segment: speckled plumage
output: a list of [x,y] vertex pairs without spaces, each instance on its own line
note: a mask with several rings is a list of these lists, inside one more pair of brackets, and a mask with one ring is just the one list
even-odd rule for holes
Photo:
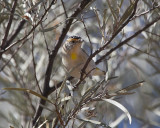
[[[62,50],[62,62],[65,68],[70,75],[77,78],[80,78],[81,72],[82,69],[88,58],[88,56],[81,47],[81,46],[83,42],[84,41],[80,38],[82,37],[76,36],[70,36],[63,45]],[[100,70],[100,69],[97,68],[94,61],[92,60],[91,60],[87,67],[85,71],[86,74],[89,73],[89,77],[90,76],[105,75],[105,72]]]

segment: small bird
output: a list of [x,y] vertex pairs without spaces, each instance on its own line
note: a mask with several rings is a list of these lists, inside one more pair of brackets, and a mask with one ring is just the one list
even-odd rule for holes
[[[63,45],[62,48],[62,62],[64,66],[67,71],[72,77],[79,78],[81,77],[81,71],[85,64],[89,56],[87,54],[81,47],[82,43],[83,43],[83,39],[81,37],[77,36],[70,36]],[[95,61],[91,60],[88,65],[86,69],[85,70],[85,74],[87,74],[89,76],[100,76],[105,75],[105,71],[103,71],[96,67]]]

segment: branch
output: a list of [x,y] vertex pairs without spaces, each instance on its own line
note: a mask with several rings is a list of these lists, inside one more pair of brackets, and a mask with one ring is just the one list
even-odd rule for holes
[[[93,1],[94,0],[82,0],[78,7],[77,8],[74,12],[66,22],[64,27],[62,31],[58,41],[53,51],[50,53],[49,58],[49,62],[47,66],[47,69],[45,75],[44,85],[43,92],[43,96],[48,97],[48,96],[51,92],[50,90],[51,88],[49,86],[50,78],[52,71],[53,64],[56,56],[61,45],[62,44],[65,37],[70,28],[72,23],[74,19],[73,18],[78,16],[78,15],[89,3]],[[45,105],[46,101],[45,101],[42,99],[40,99],[40,102],[35,114],[35,116],[34,116],[32,124],[35,125],[35,124],[37,120],[41,114],[43,109],[40,105]],[[56,88],[52,88],[53,90],[51,91],[55,91]]]
[[[95,55],[96,55],[105,49],[111,42],[118,34],[130,21],[130,20],[135,14],[137,7],[138,1],[140,0],[135,0],[134,7],[133,11],[129,17],[118,29],[118,30],[114,32],[112,36],[109,40],[108,42],[107,42],[101,47],[92,54],[90,55],[83,68],[81,74],[81,76],[79,82],[74,86],[78,87],[78,86],[83,80],[83,76],[85,72],[85,70],[87,67],[89,63]],[[101,61],[97,62],[96,64],[100,62]]]
[[134,16],[131,20],[132,20],[141,16],[143,16],[149,13],[151,13],[151,11],[155,11],[153,10],[160,8],[160,5],[156,5],[158,6],[154,6],[150,9],[140,14]]
[[[46,15],[50,9],[53,4],[55,4],[55,1],[57,0],[52,0],[51,4],[50,5],[46,10],[39,21],[38,22],[37,24],[33,26],[33,27],[25,36],[18,40],[14,43],[10,45],[4,49],[2,50],[4,51],[0,51],[0,59],[2,55],[2,54],[11,48],[18,43],[19,43],[25,39],[36,29],[39,24],[41,24],[43,19]],[[25,23],[25,22],[24,21],[24,23]],[[22,26],[23,26],[23,25],[22,24]]]
[[[22,29],[24,25],[26,22],[26,20],[22,19],[22,20],[19,24],[13,35],[6,41],[6,45],[4,49],[9,46],[12,42],[17,36]],[[42,2],[38,2],[37,4],[32,7],[31,8],[31,9],[30,9],[26,12],[31,13],[32,9],[36,6],[40,3]],[[2,53],[1,55],[0,53],[0,59],[1,57]]]
[[1,50],[6,49],[4,48],[8,45],[6,41],[9,33],[10,28],[12,23],[15,10],[17,4],[17,0],[15,0],[13,5],[9,19],[9,20],[5,33],[4,38],[2,40],[1,46]]
[[27,22],[23,19],[19,24],[16,30],[13,35],[8,39],[10,40],[7,40],[5,48],[8,47],[17,36],[22,29],[24,25],[24,24]]
[[[23,19],[19,24],[16,30],[12,36],[7,40],[6,39],[6,44],[4,48],[3,49],[3,50],[7,48],[17,36],[22,29],[24,25],[26,22],[27,21]],[[38,2],[37,4],[32,7],[32,8],[27,11],[29,14],[32,10],[32,9],[40,3],[42,2]],[[0,59],[2,55],[2,54],[0,51]]]
[[132,39],[134,38],[142,32],[144,31],[152,25],[160,20],[160,17],[158,17],[158,18],[154,20],[150,23],[149,23],[144,27],[128,38],[120,43],[115,47],[113,48],[104,55],[99,59],[96,61],[96,64],[100,63],[104,58],[105,60],[105,57],[109,55],[114,51],[122,46],[127,43]]
[[32,45],[31,51],[32,53],[32,59],[33,65],[34,75],[36,83],[37,86],[41,95],[42,95],[42,93],[39,83],[37,76],[36,70],[36,66],[37,66],[35,61],[34,54],[34,43],[35,31],[33,31]]
[[[62,80],[61,82],[60,82],[56,85],[52,87],[51,86],[49,91],[48,89],[48,95],[49,95],[53,92],[60,87],[61,87],[61,86],[63,82]],[[67,80],[71,81],[73,79],[72,75],[71,77],[68,77]]]
[[62,5],[64,10],[64,15],[65,13],[66,18],[68,18],[68,15],[64,4],[63,0],[61,0]]

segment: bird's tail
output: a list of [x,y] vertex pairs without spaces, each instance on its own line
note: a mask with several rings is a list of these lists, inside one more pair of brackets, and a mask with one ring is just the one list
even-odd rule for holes
[[103,76],[107,73],[106,72],[99,69],[100,68],[96,68],[92,71],[92,75],[95,76]]

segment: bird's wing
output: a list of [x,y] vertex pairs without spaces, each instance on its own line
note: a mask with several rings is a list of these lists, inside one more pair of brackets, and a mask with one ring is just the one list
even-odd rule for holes
[[[89,56],[85,51],[83,48],[82,51],[81,56],[83,61],[86,62],[89,57]],[[96,67],[95,64],[96,63],[92,60],[94,59],[92,59],[89,64],[92,65],[92,68]]]

